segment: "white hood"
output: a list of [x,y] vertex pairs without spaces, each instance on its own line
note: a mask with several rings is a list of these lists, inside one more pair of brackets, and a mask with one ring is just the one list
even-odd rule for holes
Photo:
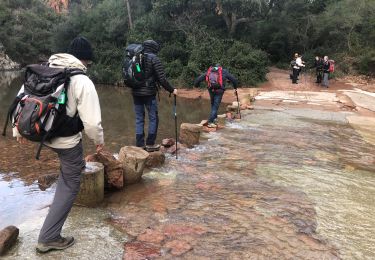
[[49,60],[50,67],[56,67],[71,68],[75,68],[83,70],[85,73],[87,70],[87,68],[83,65],[81,61],[72,55],[70,54],[65,53],[61,53],[59,54],[55,54],[50,57]]

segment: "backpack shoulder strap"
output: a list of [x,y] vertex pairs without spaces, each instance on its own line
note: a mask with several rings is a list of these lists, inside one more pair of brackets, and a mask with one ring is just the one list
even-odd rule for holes
[[68,91],[68,89],[70,85],[71,78],[72,76],[81,75],[86,75],[86,74],[83,70],[74,68],[73,69],[69,68],[66,68],[65,71],[65,78],[64,87],[66,94]]
[[206,77],[206,81],[209,86],[210,86],[210,79],[209,79],[212,69],[212,67],[209,67],[208,71],[207,69]]
[[83,70],[79,69],[67,69],[67,73],[69,77],[71,77],[77,75],[86,75],[86,74]]
[[17,106],[21,100],[25,95],[25,93],[22,93],[16,97],[10,106],[8,110],[2,134],[4,136],[6,136],[6,129],[8,125],[9,121],[13,120],[12,119],[12,116],[17,107]]
[[218,72],[219,70],[219,82],[220,86],[224,87],[223,86],[223,68],[221,67],[220,66]]

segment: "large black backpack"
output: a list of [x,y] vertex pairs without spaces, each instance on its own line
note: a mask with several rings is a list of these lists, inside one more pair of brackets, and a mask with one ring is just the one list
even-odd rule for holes
[[86,74],[81,70],[77,69],[59,68],[54,68],[44,65],[34,64],[26,67],[24,86],[24,91],[17,96],[9,108],[3,131],[3,136],[6,136],[6,128],[10,119],[13,127],[16,127],[21,136],[31,141],[40,143],[36,158],[39,159],[40,152],[44,142],[56,137],[66,137],[74,135],[83,130],[83,124],[78,115],[71,117],[66,114],[66,106],[70,81],[70,77],[79,74]]
[[144,49],[142,44],[131,44],[126,47],[123,61],[122,72],[125,85],[131,88],[136,88],[141,85],[145,83],[144,62],[145,57],[144,53]]

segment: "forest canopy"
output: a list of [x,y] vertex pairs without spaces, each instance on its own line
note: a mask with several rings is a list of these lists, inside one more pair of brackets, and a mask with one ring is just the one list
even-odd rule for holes
[[288,64],[294,52],[302,53],[306,62],[311,62],[315,55],[328,55],[336,60],[340,73],[374,74],[375,68],[375,1],[371,0],[181,0],[81,0],[69,1],[69,9],[65,12],[57,13],[42,0],[13,0],[0,2],[0,38],[9,56],[19,63],[26,64],[47,59],[49,55],[55,52],[65,52],[70,41],[78,35],[86,36],[93,45],[95,53],[95,62],[90,71],[91,75],[96,82],[113,84],[121,81],[121,71],[124,49],[127,44],[153,38],[163,46],[159,56],[164,64],[168,76],[175,85],[191,87],[193,78],[207,69],[210,64],[220,63],[238,77],[242,85],[254,85],[265,80],[268,65]]

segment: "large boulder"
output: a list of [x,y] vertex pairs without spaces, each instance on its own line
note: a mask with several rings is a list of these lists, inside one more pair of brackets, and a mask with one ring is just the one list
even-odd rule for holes
[[141,148],[132,146],[126,146],[122,147],[119,153],[119,160],[122,164],[124,171],[124,184],[132,184],[140,181],[142,177],[143,172],[146,165],[146,162],[149,156],[148,152]]
[[75,204],[84,206],[93,207],[97,206],[103,201],[104,197],[104,165],[98,162],[87,162],[84,170],[82,171],[81,178],[80,190],[78,194],[76,199]]
[[199,140],[201,131],[202,131],[202,127],[201,125],[186,123],[182,123],[180,129],[180,135],[179,139],[181,143],[186,145],[189,149],[190,148],[194,147],[194,145],[199,144]]
[[2,256],[6,254],[15,244],[17,240],[19,234],[19,230],[17,227],[13,226],[9,226],[4,229],[0,231],[0,256]]
[[163,165],[165,161],[165,154],[161,151],[156,151],[154,152],[150,152],[146,162],[146,167],[149,168],[154,168],[159,167]]
[[106,151],[102,151],[100,152],[86,157],[86,161],[97,162],[101,162],[104,166],[104,174],[105,188],[108,189],[119,189],[123,188],[124,184],[124,175],[123,170],[122,163],[115,158],[112,154],[112,153]]

